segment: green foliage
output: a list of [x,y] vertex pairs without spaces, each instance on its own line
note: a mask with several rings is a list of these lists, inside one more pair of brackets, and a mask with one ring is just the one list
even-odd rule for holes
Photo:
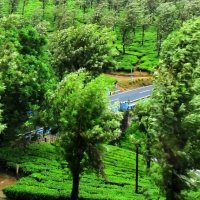
[[[0,132],[1,135],[3,131],[6,127],[6,125],[1,123],[2,121],[2,109],[0,109]],[[0,72],[0,101],[1,99],[1,94],[5,89],[4,83],[2,81],[2,77]],[[1,108],[2,105],[0,103],[0,108]]]
[[112,71],[115,67],[115,63],[112,56],[116,55],[116,51],[113,48],[112,42],[116,39],[114,38],[109,29],[105,28],[101,29],[96,25],[90,24],[88,25],[83,25],[77,28],[73,27],[66,29],[54,32],[52,36],[50,41],[51,61],[54,68],[58,75],[60,80],[63,78],[65,73],[72,72],[77,70],[81,68],[85,68],[89,71],[95,75],[98,75],[103,72],[108,72]]
[[139,59],[134,55],[130,55],[124,54],[126,55],[120,55],[118,58],[117,56],[117,60],[119,60],[118,66],[118,70],[121,70],[130,72],[131,68],[132,70],[134,66],[138,61]]
[[144,152],[145,151],[144,146],[145,148],[145,142],[146,138],[145,133],[144,133],[139,130],[139,126],[137,124],[133,122],[131,125],[126,131],[123,137],[121,138],[120,143],[120,147],[131,150],[133,150],[135,151],[136,144],[139,144],[141,148],[140,147],[140,152]]
[[[120,122],[122,118],[122,114],[119,112],[115,113],[111,111],[107,94],[110,88],[109,84],[105,81],[105,77],[100,76],[92,80],[88,73],[87,73],[82,70],[80,70],[75,73],[72,73],[66,76],[59,84],[57,90],[52,92],[46,101],[49,102],[52,111],[56,114],[56,118],[54,115],[50,116],[53,124],[58,124],[58,132],[63,135],[60,142],[66,161],[68,162],[68,166],[73,176],[73,185],[72,194],[73,198],[77,198],[78,192],[79,178],[76,178],[83,172],[85,167],[86,167],[97,172],[95,173],[104,175],[101,150],[100,146],[104,143],[109,142],[118,138],[120,134]],[[46,110],[47,118],[49,117],[49,110]]]
[[156,19],[156,23],[155,21],[157,32],[157,43],[158,55],[160,55],[161,46],[162,42],[176,27],[176,22],[178,15],[176,6],[171,2],[164,2],[166,3],[161,3],[156,9],[157,18]]
[[117,82],[117,79],[113,77],[104,75],[101,75],[103,80],[109,85],[110,85],[111,88],[112,86],[113,85]]
[[[188,21],[178,32],[171,34],[163,44],[162,49],[159,73],[154,85],[150,109],[150,116],[148,120],[148,132],[152,139],[154,146],[157,150],[155,153],[155,158],[157,158],[162,170],[163,181],[161,185],[162,189],[166,192],[166,200],[174,200],[185,199],[181,192],[183,190],[191,186],[188,176],[188,171],[191,169],[198,168],[199,164],[198,160],[199,156],[199,142],[197,138],[199,137],[199,122],[198,111],[199,93],[200,95],[199,86],[200,71],[199,58],[200,54],[199,50],[200,46],[200,18],[195,19],[197,20]],[[194,158],[193,155],[197,155]]]
[[6,87],[2,96],[1,102],[4,104],[3,120],[7,125],[7,132],[16,133],[19,126],[27,120],[26,112],[31,109],[32,105],[38,105],[43,100],[43,96],[47,89],[50,88],[53,78],[48,83],[43,80],[48,80],[52,76],[52,72],[50,67],[48,63],[48,59],[46,50],[45,46],[47,42],[46,38],[40,35],[24,18],[17,15],[11,15],[7,18],[2,18],[0,28],[1,32],[0,53],[0,70],[2,74],[2,80]]
[[[144,45],[152,46],[149,41],[148,26],[151,28],[156,26],[160,16],[162,22],[163,17],[163,25],[165,22],[169,24],[163,26],[169,33],[172,29],[171,26],[178,25],[174,28],[181,26],[183,22],[194,17],[199,15],[199,0],[191,1],[167,1],[166,0],[164,4],[163,1],[149,0],[143,0],[135,2],[125,2],[121,0],[117,1],[95,1],[97,2],[80,0],[78,1],[71,0],[65,1],[59,1],[33,0],[27,0],[23,1],[19,1],[16,12],[18,14],[24,13],[24,17],[30,18],[36,10],[37,13],[41,11],[41,15],[38,23],[42,20],[42,6],[44,9],[44,20],[50,22],[49,31],[56,30],[54,29],[60,25],[65,28],[71,25],[78,26],[84,23],[91,23],[90,20],[93,16],[97,16],[99,19],[98,23],[102,25],[102,26],[113,27],[113,28],[120,39],[120,32],[116,30],[119,29],[119,21],[127,15],[131,21],[126,22],[130,25],[129,22],[133,25],[136,21],[131,19],[137,19],[136,28],[136,35],[132,34],[135,30],[133,29],[131,30],[130,39],[127,41],[138,40],[135,38],[139,37],[140,47],[142,47],[142,38],[144,39]],[[2,5],[3,15],[6,16],[8,15],[8,5],[11,1],[6,0]],[[152,32],[154,36],[154,44],[153,49],[156,45],[156,34],[155,30]],[[174,5],[179,14],[178,16],[172,12],[170,12],[174,9]],[[143,38],[143,27],[145,27],[145,37]],[[55,21],[55,12],[58,17]],[[172,23],[172,17],[173,15],[175,20]],[[122,48],[122,43],[119,38],[120,45]],[[159,41],[156,46],[159,47]],[[13,2],[17,2],[16,0],[12,0]],[[87,9],[84,11],[85,7]],[[126,48],[130,47],[128,45]],[[132,42],[129,44],[132,45]]]
[[133,31],[135,35],[136,26],[137,28],[138,23],[140,23],[141,16],[142,14],[142,10],[138,2],[132,2],[128,4],[127,4],[125,8],[124,9],[124,13],[120,16],[119,21],[119,27],[122,44],[122,53],[125,54],[126,50],[126,46],[131,44],[134,37],[133,35]]
[[8,0],[8,13],[11,14],[15,13],[17,11],[19,4],[19,0]]
[[154,61],[147,60],[146,61],[145,60],[143,64],[142,62],[139,66],[138,64],[138,68],[139,70],[148,71],[152,71],[157,68],[158,64],[158,61],[152,62]]
[[[22,178],[14,185],[4,188],[3,191],[10,199],[68,199],[69,197],[72,185],[71,180],[72,177],[69,174],[69,169],[65,168],[66,162],[64,164],[63,160],[58,160],[59,154],[56,148],[52,145],[46,143],[42,144],[29,145],[24,151],[20,148],[9,148],[5,147],[0,149],[0,155],[1,161],[6,162],[13,159],[13,166],[8,165],[15,171],[15,167],[14,163],[20,163],[20,173],[24,172],[24,166],[27,166],[29,161],[32,162],[32,167],[35,169],[30,168],[25,173],[30,175]],[[163,198],[159,197],[158,188],[153,185],[150,179],[146,174],[144,165],[143,164],[143,160],[141,156],[139,158],[140,162],[139,163],[139,184],[141,192],[145,192],[145,194],[134,194],[133,191],[135,183],[134,176],[135,178],[135,153],[115,146],[104,145],[103,151],[104,156],[103,157],[106,167],[105,171],[107,178],[107,183],[102,177],[98,177],[94,174],[83,173],[80,182],[80,199],[96,199],[125,200],[132,199],[145,200],[149,198],[154,200]],[[52,158],[44,165],[48,158]],[[6,151],[8,153],[4,155]],[[149,187],[150,183],[152,187]]]

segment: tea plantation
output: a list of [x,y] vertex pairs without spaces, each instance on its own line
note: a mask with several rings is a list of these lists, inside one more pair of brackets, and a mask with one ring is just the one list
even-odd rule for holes
[[[13,199],[27,200],[28,199],[32,200],[39,199],[47,200],[64,199],[69,199],[72,185],[72,179],[66,163],[64,160],[60,159],[60,154],[58,150],[54,145],[44,143],[42,144],[33,144],[25,148],[1,148],[0,153],[0,161],[6,165],[9,172],[16,172],[16,163],[19,164],[19,173],[21,177],[15,185],[4,188],[3,191],[8,198]],[[118,147],[117,146],[105,145],[104,150],[104,156],[106,180],[91,173],[86,169],[81,178],[79,195],[80,199],[102,199],[123,200],[134,199],[138,200],[147,199],[163,199],[159,193],[159,191],[145,171],[145,164],[142,157],[139,157],[139,194],[135,194],[135,153]]]
[[[143,46],[141,43],[142,37],[142,30],[141,26],[136,27],[135,34],[131,34],[132,40],[127,46],[125,54],[120,53],[122,50],[122,46],[121,35],[118,24],[114,29],[113,33],[116,37],[115,46],[118,50],[119,55],[115,58],[118,63],[117,71],[131,72],[134,68],[138,70],[147,71],[151,72],[153,70],[158,66],[158,58],[156,46],[156,29],[154,23],[147,28],[145,32],[144,42]],[[29,0],[27,4],[25,5],[24,12],[23,16],[31,20],[33,24],[38,23],[44,20],[44,21],[48,22],[48,27],[47,25],[48,32],[53,32],[55,29],[55,6],[54,1],[45,1],[47,2],[45,6],[44,13],[43,17],[42,1],[36,0]],[[84,13],[82,7],[77,5],[77,1],[72,0],[68,0],[66,4],[66,8],[70,11],[74,12],[75,18],[75,27],[87,22],[83,20],[90,19],[92,15],[96,12],[94,7],[88,7],[86,13]],[[19,0],[19,4],[14,14],[22,15],[23,8],[24,2]],[[3,7],[3,12],[4,16],[8,16],[8,9],[9,1],[5,0]],[[104,16],[107,13],[109,13],[106,8],[102,10]],[[91,23],[89,20],[87,23]],[[124,11],[121,10],[120,13]]]

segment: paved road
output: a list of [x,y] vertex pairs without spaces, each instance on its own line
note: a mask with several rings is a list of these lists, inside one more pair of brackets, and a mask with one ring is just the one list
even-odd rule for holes
[[152,85],[148,86],[147,86],[132,90],[116,94],[109,97],[111,101],[111,104],[115,102],[116,101],[124,102],[127,101],[133,102],[143,98],[151,95],[153,87]]

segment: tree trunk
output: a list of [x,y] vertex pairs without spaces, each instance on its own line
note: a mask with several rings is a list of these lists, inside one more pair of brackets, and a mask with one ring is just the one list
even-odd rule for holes
[[74,172],[73,175],[73,183],[71,196],[71,200],[77,200],[78,199],[79,189],[80,176],[78,172]]
[[125,48],[126,44],[125,46],[126,40],[127,31],[125,28],[122,32],[122,42],[123,52],[122,52],[124,56],[125,54],[125,50],[126,52]]
[[42,16],[44,19],[45,6],[45,0],[43,0],[42,4],[43,16]]
[[161,56],[160,55],[161,48],[162,40],[162,35],[159,35],[158,44],[158,52],[157,57]]
[[[180,175],[182,174],[185,175],[183,172],[185,167],[183,167],[180,165],[181,161],[179,157],[177,157],[171,149],[172,148],[165,146],[167,145],[163,145],[164,152],[168,154],[169,156],[169,158],[167,160],[167,164],[172,167],[169,171],[169,167],[164,167],[164,171],[163,178],[165,183],[166,193],[166,200],[180,200],[180,199],[184,200],[183,196],[182,198],[181,195],[181,191],[186,188],[185,187],[183,183],[184,181],[181,180],[179,176]],[[181,150],[183,149],[178,148]]]
[[123,55],[125,55],[125,44],[124,43],[122,44],[123,48]]
[[86,5],[83,5],[83,12],[85,15],[86,11]]
[[145,28],[143,24],[142,29],[142,47],[144,44],[144,36]]
[[138,164],[139,160],[138,156],[139,152],[139,145],[136,145],[136,172],[135,185],[135,193],[138,194]]
[[179,181],[176,174],[173,171],[171,175],[172,176],[171,178],[171,182],[169,183],[168,188],[166,194],[166,200],[179,200],[180,198],[181,190],[179,186]]
[[25,0],[23,2],[22,11],[22,15],[24,15],[25,7],[25,2],[26,4]]
[[151,154],[150,141],[150,136],[147,132],[147,147],[146,145],[147,156],[146,161],[147,159],[147,169],[150,169],[151,161]]

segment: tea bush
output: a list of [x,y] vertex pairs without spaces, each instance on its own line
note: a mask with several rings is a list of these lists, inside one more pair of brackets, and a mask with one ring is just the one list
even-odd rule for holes
[[[10,168],[15,169],[15,162],[20,163],[20,171],[26,170],[24,171],[25,176],[20,179],[15,185],[4,188],[3,191],[9,199],[29,199],[33,200],[38,199],[69,199],[72,186],[72,178],[68,168],[66,168],[67,163],[59,157],[59,153],[53,145],[45,143],[43,144],[31,145],[22,151],[22,148],[0,148],[0,157],[6,164],[8,159]],[[131,151],[114,146],[108,145],[104,145],[104,158],[106,179],[99,177],[92,173],[88,173],[87,170],[82,174],[80,184],[80,194],[79,192],[80,199],[96,200],[102,199],[119,200],[123,199],[125,200],[134,199],[139,200],[146,199],[144,194],[134,194],[135,180],[135,153]],[[158,188],[151,183],[151,178],[147,174],[142,156],[140,156],[139,171],[139,190],[142,192],[147,191],[150,185],[149,193],[156,197],[150,197],[153,199],[159,198]],[[7,151],[11,154],[7,157],[1,153]],[[16,156],[20,151],[20,157]],[[13,163],[12,158],[16,158]],[[51,157],[51,161],[47,159]]]

